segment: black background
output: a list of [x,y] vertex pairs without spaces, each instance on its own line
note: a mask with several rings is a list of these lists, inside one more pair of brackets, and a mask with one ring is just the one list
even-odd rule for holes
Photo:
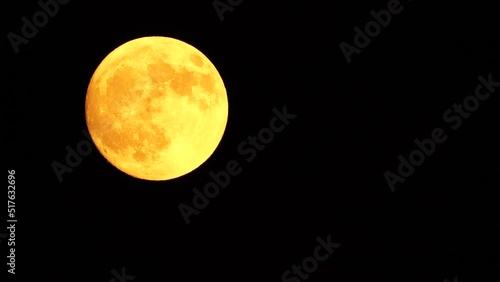
[[[354,26],[362,27],[371,20],[370,11],[386,8],[387,1],[244,1],[221,22],[210,1],[73,1],[61,6],[58,14],[15,54],[6,36],[10,32],[20,34],[23,16],[29,18],[40,9],[35,1],[10,1],[2,4],[4,23],[3,64],[4,147],[6,169],[16,169],[17,228],[16,233],[16,278],[20,281],[110,281],[112,268],[135,276],[134,282],[149,281],[281,281],[282,273],[312,254],[318,237],[331,238],[342,245],[307,279],[311,281],[441,281],[458,277],[458,281],[499,282],[498,133],[499,89],[454,132],[442,120],[444,111],[473,93],[480,75],[499,81],[499,13],[493,2],[458,1],[442,4],[426,1],[401,1],[404,8],[348,65],[339,47],[340,41],[353,44]],[[85,138],[84,104],[87,86],[96,67],[109,52],[129,40],[152,35],[174,37],[197,47],[213,62],[224,80],[229,102],[229,119],[223,139],[212,157],[192,173],[172,181],[152,182],[135,179],[114,168],[94,149],[60,184],[51,166],[52,161],[64,162],[67,144],[73,148]],[[406,156],[416,148],[412,140],[427,138],[435,127],[444,128],[449,140],[437,146],[435,153],[392,193],[383,176],[386,170],[396,171],[400,154]],[[186,226],[177,206],[181,203],[191,203],[194,186],[199,188],[209,181],[208,172],[221,170],[234,158],[244,170]],[[273,109],[285,107],[297,117],[249,164],[237,151],[238,144],[268,125]],[[7,242],[2,239],[2,276],[6,271]]]

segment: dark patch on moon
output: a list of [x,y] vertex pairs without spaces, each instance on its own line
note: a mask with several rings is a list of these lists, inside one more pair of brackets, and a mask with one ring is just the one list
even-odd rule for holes
[[196,66],[201,67],[203,66],[203,61],[201,57],[199,55],[195,54],[191,54],[190,59],[190,61],[196,65]]
[[156,62],[158,63],[151,64],[147,66],[148,74],[151,79],[153,83],[161,83],[166,82],[173,78],[175,76],[176,72],[173,67],[169,64],[161,62]]
[[135,153],[131,156],[138,162],[146,162],[144,161],[153,162],[159,160],[160,158],[159,152],[165,151],[167,147],[171,145],[171,139],[165,137],[165,131],[157,126],[152,124],[148,127],[138,129],[137,134],[138,132],[137,138],[132,139],[133,143],[129,145],[135,149]]
[[[180,67],[176,71],[170,64],[162,62],[158,62],[148,66],[147,69],[152,82],[156,84],[160,84],[167,83],[174,91],[176,95],[187,97],[190,101],[195,104],[203,111],[207,110],[212,102],[212,98],[216,104],[220,98],[216,95],[215,80],[213,74],[204,74],[188,70],[184,67]],[[147,102],[148,105],[146,110],[149,112],[154,111],[155,100],[165,93],[157,88],[156,87],[149,95]],[[196,65],[203,64],[201,57],[193,53],[190,58]],[[200,86],[205,90],[203,94],[195,95],[198,93],[193,92],[193,86]]]

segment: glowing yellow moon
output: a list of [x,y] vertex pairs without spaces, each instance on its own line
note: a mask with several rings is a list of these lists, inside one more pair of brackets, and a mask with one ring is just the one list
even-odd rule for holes
[[215,150],[222,138],[228,118],[228,100],[223,81],[216,68],[204,54],[191,45],[173,38],[153,36],[135,39],[121,45],[104,58],[95,71],[88,86],[85,105],[86,122],[92,139],[100,152],[112,165],[129,175],[137,178],[149,180],[166,180],[176,178],[191,172],[207,160]]

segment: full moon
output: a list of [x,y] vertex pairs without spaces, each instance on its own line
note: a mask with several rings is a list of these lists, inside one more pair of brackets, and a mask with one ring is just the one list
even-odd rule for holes
[[168,180],[182,176],[196,169],[212,155],[222,138],[227,123],[228,113],[228,103],[226,91],[223,81],[214,65],[204,54],[194,47],[182,41],[167,37],[152,36],[135,39],[125,43],[114,50],[100,63],[91,78],[87,91],[85,105],[86,121],[91,138],[102,155],[114,166],[128,175],[144,180]]

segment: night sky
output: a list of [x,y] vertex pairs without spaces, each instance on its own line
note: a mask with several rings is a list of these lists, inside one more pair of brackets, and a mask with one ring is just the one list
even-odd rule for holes
[[[100,281],[104,282],[181,281],[408,281],[500,281],[498,180],[500,81],[500,14],[492,1],[487,4],[461,0],[446,4],[414,0],[312,2],[231,0],[183,1],[51,1],[50,14],[45,19],[38,1],[10,1],[3,3],[4,37],[2,50],[4,125],[3,152],[6,168],[15,172],[15,275],[8,273],[10,228],[0,230],[2,275],[14,281]],[[116,169],[92,146],[87,155],[67,160],[68,149],[76,151],[87,143],[84,106],[87,87],[94,70],[108,53],[126,41],[145,36],[169,36],[193,45],[210,59],[224,80],[229,102],[229,118],[223,138],[213,155],[193,172],[170,181],[147,181],[134,178]],[[213,198],[198,195],[214,174],[222,175],[230,166],[235,172]],[[71,169],[59,179],[53,168],[55,162]],[[23,16],[31,23],[38,12],[37,31],[24,28]],[[197,210],[186,219],[179,210],[181,204]],[[270,131],[270,121],[281,121],[280,131]],[[251,138],[257,137],[258,146],[249,145]],[[4,222],[11,218],[4,205]]]

